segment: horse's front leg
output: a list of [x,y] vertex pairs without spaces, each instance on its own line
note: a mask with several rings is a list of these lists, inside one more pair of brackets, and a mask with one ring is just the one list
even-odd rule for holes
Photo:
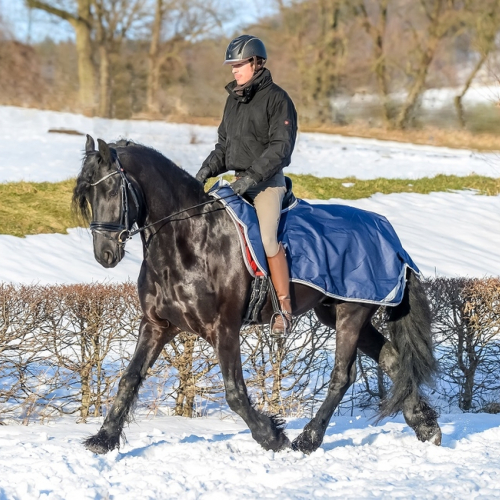
[[216,346],[221,370],[224,380],[227,402],[231,409],[243,419],[251,431],[253,438],[266,450],[279,451],[290,447],[290,442],[283,429],[283,425],[277,418],[259,413],[250,402],[243,376],[240,350],[239,333],[225,333],[220,335]]
[[83,441],[86,448],[96,453],[103,454],[119,447],[124,425],[127,420],[131,408],[137,396],[140,385],[145,378],[148,370],[154,363],[164,346],[177,335],[179,329],[168,323],[162,326],[152,323],[144,318],[140,325],[138,342],[134,354],[119,383],[118,391],[112,406],[101,428],[97,434]]

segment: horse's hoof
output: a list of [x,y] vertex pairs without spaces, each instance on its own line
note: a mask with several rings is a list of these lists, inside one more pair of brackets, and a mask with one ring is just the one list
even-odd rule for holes
[[295,451],[299,451],[307,455],[311,454],[319,448],[322,442],[314,441],[308,433],[302,432],[292,443],[292,449]]
[[115,439],[108,436],[106,432],[100,431],[95,435],[90,437],[83,441],[85,448],[94,453],[99,454],[105,454],[114,449],[119,447],[119,438]]
[[291,448],[291,443],[286,434],[282,433],[279,437],[270,441],[266,441],[260,444],[266,451],[270,451],[279,452]]
[[416,434],[418,439],[423,442],[429,442],[437,446],[441,446],[442,435],[440,427],[436,424],[429,426],[422,426],[416,429]]
[[279,445],[276,451],[281,451],[292,448],[291,447],[291,443],[289,439],[286,435],[287,434],[282,434],[282,438],[280,440]]
[[433,444],[437,446],[440,446],[442,441],[442,434],[440,428],[438,428],[436,432],[430,437],[428,441]]

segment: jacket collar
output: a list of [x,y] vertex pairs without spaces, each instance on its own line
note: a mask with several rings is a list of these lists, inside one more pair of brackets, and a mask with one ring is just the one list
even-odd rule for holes
[[243,95],[239,95],[233,91],[236,86],[237,86],[237,82],[234,80],[225,87],[228,93],[235,99],[243,103],[249,102],[254,96],[257,92],[267,87],[273,83],[272,77],[270,71],[265,67],[263,73],[249,86],[243,89]]

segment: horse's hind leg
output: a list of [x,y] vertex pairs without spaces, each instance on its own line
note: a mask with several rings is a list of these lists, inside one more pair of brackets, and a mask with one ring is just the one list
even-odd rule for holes
[[[441,444],[441,432],[437,420],[437,414],[419,394],[412,394],[403,403],[402,411],[406,422],[415,432],[419,440],[424,441],[429,441],[437,445]],[[363,329],[360,336],[358,347],[361,351],[376,361],[382,369],[391,379],[395,379],[399,366],[399,358],[398,353],[390,341],[386,339],[383,335],[370,324]]]
[[219,332],[218,340],[216,345],[222,375],[224,380],[227,402],[231,409],[239,415],[248,426],[254,439],[266,450],[279,451],[290,447],[290,443],[283,429],[282,423],[277,419],[258,412],[252,405],[249,399],[243,376],[240,350],[239,333],[232,334]]
[[103,454],[119,446],[124,424],[127,420],[131,408],[137,396],[140,385],[145,378],[148,370],[154,363],[166,343],[173,339],[180,330],[169,324],[160,326],[143,319],[139,331],[139,339],[134,354],[119,383],[119,388],[111,409],[98,433],[85,440],[84,444],[87,449],[96,453]]
[[308,454],[314,451],[321,445],[327,427],[335,409],[342,399],[347,390],[356,378],[356,358],[357,346],[360,330],[370,319],[374,311],[373,307],[354,303],[340,303],[335,309],[335,305],[323,306],[318,306],[315,311],[320,321],[329,326],[336,329],[336,344],[335,363],[328,389],[327,397],[312,420],[307,424],[302,432],[292,443],[293,448]]

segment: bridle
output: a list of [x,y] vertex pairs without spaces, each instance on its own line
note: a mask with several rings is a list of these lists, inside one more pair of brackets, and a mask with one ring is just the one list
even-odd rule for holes
[[135,235],[159,223],[168,221],[174,217],[190,210],[196,208],[224,199],[239,196],[235,193],[221,197],[212,199],[176,212],[147,225],[131,230],[132,226],[138,221],[136,219],[130,222],[128,202],[128,194],[129,192],[133,200],[138,214],[140,208],[138,195],[134,187],[129,181],[118,157],[114,161],[118,169],[110,173],[90,185],[95,186],[112,176],[119,174],[121,177],[121,194],[122,206],[119,224],[112,222],[102,222],[92,221],[90,224],[90,229],[93,233],[97,233],[101,234],[108,239],[113,239],[103,232],[118,232],[117,240],[118,244],[122,246]]
[[112,176],[119,174],[121,178],[121,183],[120,187],[121,195],[121,208],[120,221],[118,224],[114,222],[102,222],[92,221],[90,224],[90,231],[101,234],[111,240],[108,235],[102,232],[118,232],[117,240],[119,245],[123,245],[132,237],[131,230],[132,226],[137,222],[135,218],[132,222],[130,219],[128,197],[129,192],[135,205],[138,216],[140,207],[139,203],[139,199],[135,189],[127,177],[125,172],[118,158],[114,162],[117,168],[116,170],[106,175],[97,181],[89,185],[96,186]]

